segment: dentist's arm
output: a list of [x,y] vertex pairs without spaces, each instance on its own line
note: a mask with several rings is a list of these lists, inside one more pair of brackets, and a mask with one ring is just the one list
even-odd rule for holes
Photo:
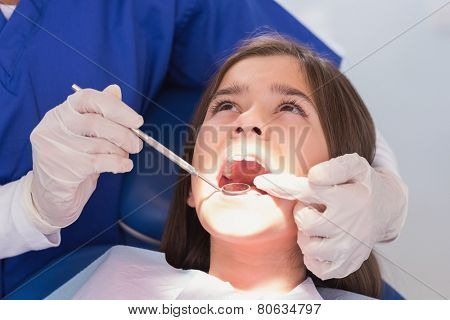
[[[30,189],[31,188],[32,172],[29,172],[27,175],[16,181],[0,186],[0,259],[18,255],[27,251],[44,249],[50,247],[58,246],[60,243],[60,235],[59,228],[50,226],[40,219],[32,204]],[[43,231],[48,233],[44,235]]]
[[68,226],[77,220],[95,188],[100,174],[104,172],[121,173],[131,171],[133,164],[129,157],[129,153],[138,153],[142,148],[142,141],[131,132],[130,128],[139,128],[143,123],[142,117],[121,101],[121,94],[119,86],[110,86],[102,92],[90,89],[85,89],[70,96],[60,105],[50,110],[32,132],[30,138],[32,146],[33,170],[19,180],[1,187],[0,192],[1,209],[0,216],[0,257],[13,256],[29,250],[36,250],[59,245],[59,229]]
[[[395,158],[383,139],[377,138],[377,151],[373,167],[363,158],[356,154],[347,154],[316,165],[310,169],[307,178],[286,174],[277,175],[269,174],[256,177],[253,181],[257,187],[277,197],[294,200],[299,200],[293,210],[294,218],[299,230],[297,241],[304,255],[304,261],[309,270],[323,280],[334,278],[342,278],[357,270],[367,258],[376,243],[389,241],[397,237],[405,221],[408,203],[407,188],[397,173]],[[310,204],[322,204],[325,210],[317,210],[318,207]]]
[[273,0],[180,0],[176,2],[178,7],[174,35],[172,53],[168,73],[171,81],[180,86],[190,88],[203,88],[206,82],[227,55],[231,54],[242,40],[261,32],[278,32],[289,36],[307,45],[317,52],[326,56],[338,66],[342,59],[293,16]]

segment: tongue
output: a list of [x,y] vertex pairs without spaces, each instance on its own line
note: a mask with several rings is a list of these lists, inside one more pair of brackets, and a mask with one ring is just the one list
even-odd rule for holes
[[240,182],[248,184],[253,186],[253,179],[258,175],[263,174],[267,172],[262,166],[255,161],[240,160],[242,161],[233,161],[231,168],[231,180],[234,182]]

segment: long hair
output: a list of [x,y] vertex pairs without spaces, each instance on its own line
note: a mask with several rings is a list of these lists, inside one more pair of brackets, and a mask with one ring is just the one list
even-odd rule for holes
[[[330,62],[292,40],[280,35],[269,34],[256,37],[244,41],[241,47],[225,61],[217,72],[211,79],[205,90],[194,115],[184,148],[185,159],[191,164],[195,145],[195,136],[204,121],[207,109],[224,76],[231,67],[240,61],[250,57],[284,55],[296,58],[306,77],[327,143],[328,155],[332,158],[349,153],[357,153],[371,164],[375,151],[375,133],[373,121],[364,103],[347,78]],[[201,270],[208,273],[210,262],[210,236],[200,223],[195,209],[188,206],[186,202],[190,189],[191,182],[190,176],[182,170],[179,175],[162,240],[161,249],[165,253],[167,262],[175,268]],[[341,289],[374,297],[379,297],[382,282],[378,264],[372,252],[369,257],[358,270],[344,278],[322,281],[308,271],[308,275],[312,277],[316,285]]]

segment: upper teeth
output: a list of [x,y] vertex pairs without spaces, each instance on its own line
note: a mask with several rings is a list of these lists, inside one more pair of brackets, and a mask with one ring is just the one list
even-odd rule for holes
[[256,161],[255,157],[250,155],[242,155],[236,154],[231,156],[231,160],[239,161],[242,160],[252,161]]
[[232,162],[235,161],[240,161],[244,160],[249,161],[255,161],[259,164],[265,169],[265,166],[253,156],[251,155],[243,155],[235,154],[228,158],[224,167],[223,174],[226,178],[230,178],[232,174]]

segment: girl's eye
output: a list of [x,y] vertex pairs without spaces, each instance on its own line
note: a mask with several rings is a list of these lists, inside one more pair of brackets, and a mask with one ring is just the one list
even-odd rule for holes
[[295,101],[292,101],[288,102],[283,102],[279,107],[279,111],[281,112],[288,111],[286,112],[291,112],[295,114],[298,114],[304,117],[306,117],[308,116],[302,107],[298,105]]
[[214,115],[215,114],[221,111],[231,110],[232,111],[236,111],[237,109],[235,105],[231,102],[227,101],[222,101],[224,102],[219,102],[211,106],[211,111]]

